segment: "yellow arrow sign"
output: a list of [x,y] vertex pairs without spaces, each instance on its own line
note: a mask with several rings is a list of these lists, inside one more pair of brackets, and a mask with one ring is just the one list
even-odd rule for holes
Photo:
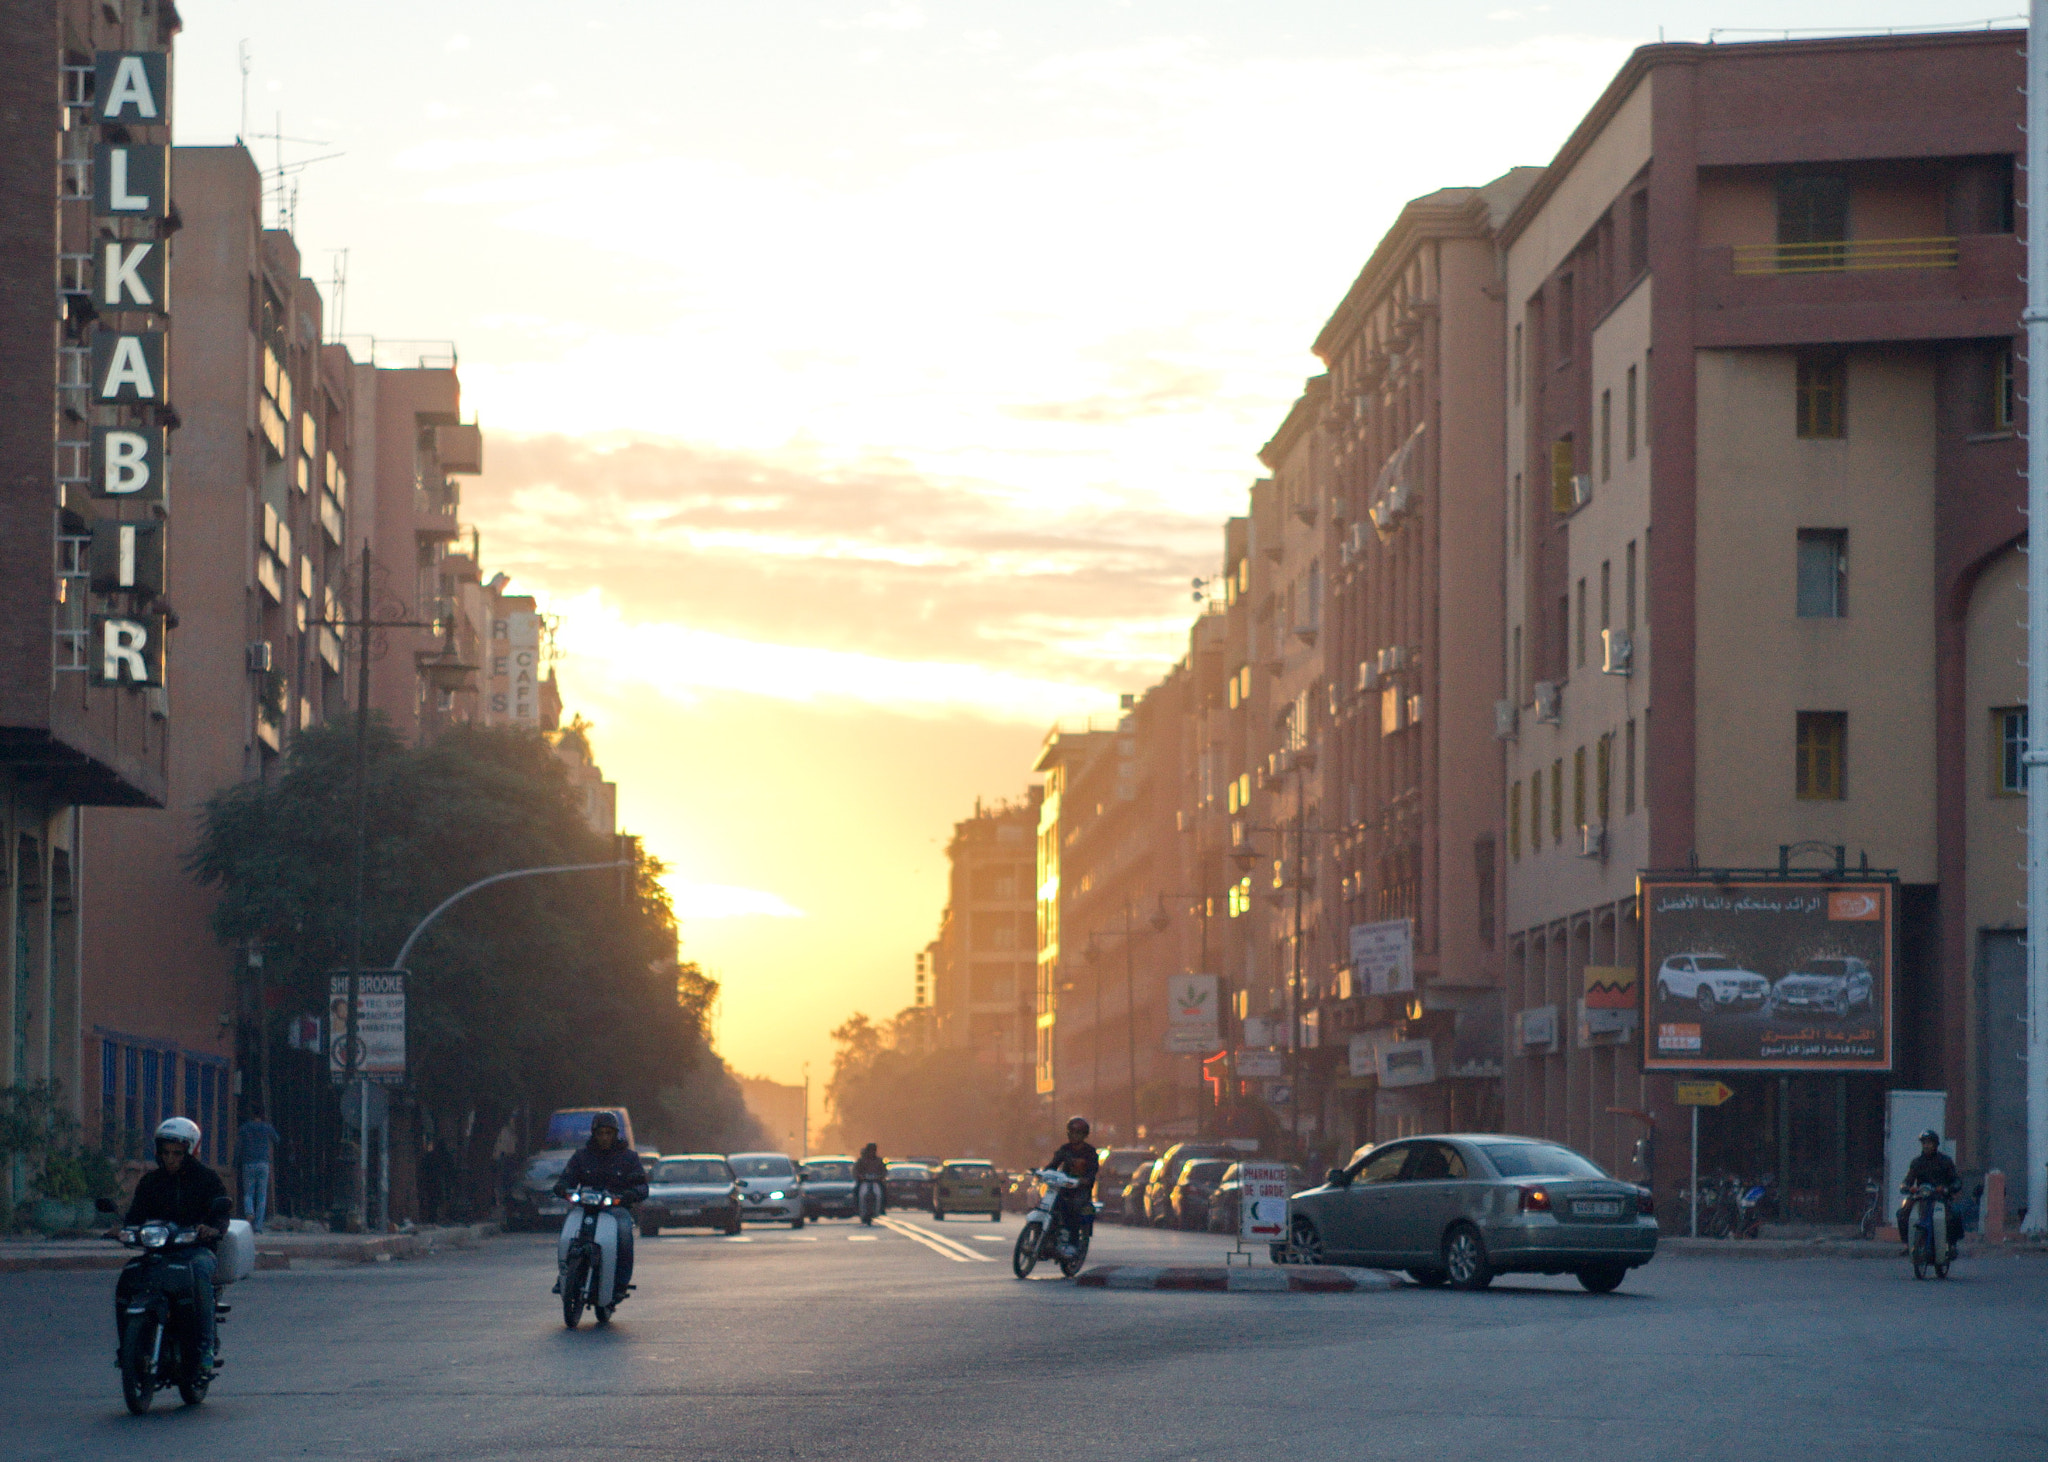
[[1675,1083],[1675,1100],[1681,1105],[1716,1107],[1726,1102],[1736,1093],[1720,1080],[1708,1081],[1679,1081]]

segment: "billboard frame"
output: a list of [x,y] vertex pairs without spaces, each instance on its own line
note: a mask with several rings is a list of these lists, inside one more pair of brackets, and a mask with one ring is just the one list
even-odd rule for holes
[[[1832,868],[1804,869],[1789,867],[1789,847],[1781,850],[1780,864],[1770,868],[1723,868],[1643,869],[1636,876],[1636,904],[1639,939],[1639,1031],[1637,1045],[1640,1072],[1647,1075],[1679,1075],[1689,1073],[1775,1074],[1885,1074],[1895,1070],[1899,932],[1898,927],[1900,880],[1895,869],[1849,868],[1838,846]],[[1883,960],[1880,1053],[1868,1060],[1710,1058],[1704,1054],[1658,1055],[1655,1049],[1657,1017],[1652,951],[1656,925],[1652,896],[1661,889],[1692,888],[1728,891],[1758,886],[1779,890],[1802,888],[1819,891],[1883,889],[1885,932],[1879,944]]]

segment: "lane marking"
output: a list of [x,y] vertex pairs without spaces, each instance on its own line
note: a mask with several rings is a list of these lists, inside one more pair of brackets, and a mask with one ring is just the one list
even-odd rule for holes
[[756,1242],[754,1238],[747,1236],[727,1236],[719,1240],[723,1242],[734,1243],[751,1243]]
[[988,1243],[1003,1244],[1011,1242],[1006,1236],[997,1234],[979,1234],[974,1236],[976,1241]]
[[992,1257],[972,1250],[957,1242],[916,1225],[884,1216],[877,1221],[893,1232],[919,1243],[957,1262],[995,1262]]
[[852,1242],[875,1242],[879,1241],[879,1236],[873,1235],[847,1235],[847,1241]]

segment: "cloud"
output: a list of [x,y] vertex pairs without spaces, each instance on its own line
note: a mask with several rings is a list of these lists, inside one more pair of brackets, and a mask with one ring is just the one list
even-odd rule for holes
[[670,877],[663,880],[678,920],[687,923],[702,921],[758,917],[797,919],[805,917],[805,912],[771,891],[727,884],[694,882]]

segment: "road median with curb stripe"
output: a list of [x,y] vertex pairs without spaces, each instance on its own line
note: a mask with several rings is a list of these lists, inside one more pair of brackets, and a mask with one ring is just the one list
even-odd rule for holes
[[[421,1229],[399,1234],[267,1233],[257,1236],[257,1270],[289,1270],[293,1258],[361,1263],[424,1257],[439,1250],[469,1247],[501,1230],[496,1222],[454,1227]],[[0,1273],[81,1270],[119,1270],[134,1252],[104,1238],[0,1243]]]
[[1258,1268],[1232,1265],[1176,1266],[1109,1264],[1086,1269],[1073,1282],[1079,1287],[1119,1290],[1172,1290],[1223,1293],[1336,1293],[1379,1292],[1401,1287],[1402,1279],[1382,1270],[1336,1266],[1295,1266]]

